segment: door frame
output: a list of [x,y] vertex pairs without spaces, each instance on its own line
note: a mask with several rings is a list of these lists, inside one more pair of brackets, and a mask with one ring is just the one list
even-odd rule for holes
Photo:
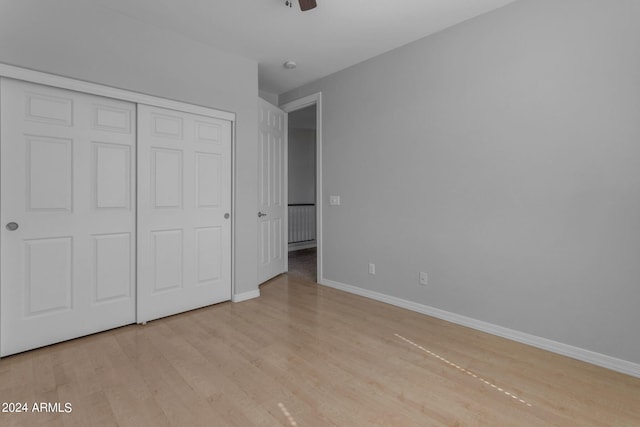
[[[316,280],[318,284],[324,281],[323,273],[322,250],[322,207],[323,203],[322,182],[322,93],[319,92],[288,102],[278,106],[288,115],[290,113],[316,104],[316,235],[317,265]],[[288,119],[285,136],[285,172],[288,172]],[[288,173],[285,183],[285,197],[288,201]],[[283,250],[288,254],[288,239],[285,239]],[[288,230],[288,208],[285,217],[285,229]],[[288,272],[288,260],[286,260],[285,266]]]
[[236,113],[155,96],[85,81],[11,65],[0,62],[0,77],[9,78],[79,92],[135,103],[137,108],[137,104],[142,104],[181,111],[215,118],[230,121],[232,130],[231,143],[231,245],[230,249],[231,273],[230,282],[232,302],[236,293],[236,285],[235,281],[236,273],[235,253],[236,243],[236,174],[237,170],[236,163]]

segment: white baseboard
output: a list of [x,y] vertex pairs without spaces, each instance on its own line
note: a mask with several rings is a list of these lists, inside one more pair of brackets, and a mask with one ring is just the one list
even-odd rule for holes
[[562,355],[636,377],[640,378],[640,364],[635,363],[565,344],[478,320],[425,305],[376,292],[322,278],[319,284],[386,303],[478,330]]
[[316,239],[312,241],[295,243],[292,243],[288,244],[288,252],[306,249],[313,248],[317,246],[317,244]]
[[260,296],[260,291],[261,290],[257,289],[255,290],[233,295],[231,300],[233,301],[231,302],[237,303],[255,298],[261,297]]

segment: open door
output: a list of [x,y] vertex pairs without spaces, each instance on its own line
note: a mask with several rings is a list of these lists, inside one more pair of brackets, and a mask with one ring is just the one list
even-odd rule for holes
[[284,111],[259,98],[259,144],[258,205],[259,209],[257,213],[258,227],[258,249],[259,253],[258,270],[258,282],[262,283],[286,271],[287,254],[285,250],[286,240],[286,205],[285,201],[286,189],[286,177],[285,170],[286,164],[285,144],[287,115]]

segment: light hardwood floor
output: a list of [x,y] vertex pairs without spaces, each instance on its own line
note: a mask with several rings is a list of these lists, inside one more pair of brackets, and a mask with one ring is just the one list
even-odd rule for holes
[[284,275],[262,286],[260,298],[236,304],[226,303],[139,325],[128,326],[0,360],[0,402],[71,402],[72,413],[0,413],[1,426],[169,426],[441,426],[479,425],[496,426],[640,426],[640,380],[443,321]]

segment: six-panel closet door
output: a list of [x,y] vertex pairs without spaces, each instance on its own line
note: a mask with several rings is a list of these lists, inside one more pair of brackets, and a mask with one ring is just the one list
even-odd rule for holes
[[123,101],[5,78],[0,78],[0,357],[129,324],[140,323],[231,299],[231,121]]
[[1,331],[0,356],[7,355],[135,322],[135,222],[136,104],[2,78],[0,83],[1,147]]
[[228,300],[231,296],[231,122],[203,116],[138,104],[138,291],[137,319],[139,323]]

